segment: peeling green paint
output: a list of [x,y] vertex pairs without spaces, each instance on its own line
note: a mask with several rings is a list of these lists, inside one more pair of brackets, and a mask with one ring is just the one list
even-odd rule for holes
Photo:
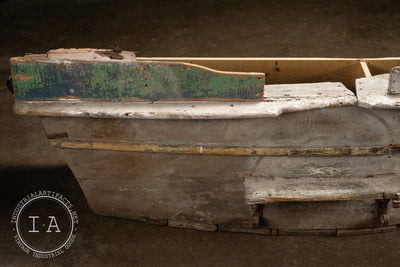
[[[37,61],[30,59],[12,61],[13,83],[17,100],[49,100],[63,98],[70,98],[119,101],[133,99],[154,101],[159,100],[200,99],[212,99],[263,100],[263,94],[264,76],[257,74],[227,74],[215,72],[199,67],[182,64],[175,64],[159,62],[97,62],[93,63],[81,62],[68,62]],[[31,78],[20,79],[27,76]]]

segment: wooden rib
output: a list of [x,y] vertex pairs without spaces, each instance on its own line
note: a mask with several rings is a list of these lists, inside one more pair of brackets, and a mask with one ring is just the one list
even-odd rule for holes
[[366,62],[362,61],[360,63],[364,73],[365,77],[370,77],[372,76],[368,66]]

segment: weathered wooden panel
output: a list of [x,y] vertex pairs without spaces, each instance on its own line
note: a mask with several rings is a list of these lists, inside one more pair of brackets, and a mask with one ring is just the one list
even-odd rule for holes
[[396,144],[400,143],[400,110],[372,110],[355,107],[339,108],[284,114],[276,118],[267,118],[232,120],[135,120],[88,118],[47,117],[42,120],[48,134],[67,133],[69,138],[111,141],[122,141],[150,143],[156,142],[193,144],[194,143],[267,147],[313,147],[336,146],[363,146]]
[[[213,224],[222,223],[238,227],[244,223],[250,221],[250,210],[245,198],[245,191],[243,183],[243,177],[255,177],[260,180],[264,176],[270,177],[275,174],[285,175],[290,177],[307,174],[312,176],[321,177],[334,177],[383,173],[398,166],[392,158],[382,157],[359,157],[307,158],[320,165],[304,167],[307,163],[304,158],[248,157],[177,155],[172,154],[84,150],[76,149],[60,149],[61,154],[68,163],[78,180],[85,194],[91,208],[95,211],[127,217],[135,216],[198,222]],[[282,217],[282,211],[273,214],[264,212],[264,216],[273,216],[282,226],[271,225],[272,228],[296,229],[293,224],[294,217],[291,223],[285,224],[286,217]],[[309,227],[315,229],[331,229],[321,226],[317,214]],[[304,211],[301,207],[297,214],[293,209],[289,216],[294,216],[301,220]],[[370,211],[362,211],[373,216],[378,216],[375,208]],[[354,227],[353,223],[342,223],[341,227]],[[309,213],[305,213],[307,219],[316,207],[312,207]],[[329,213],[325,213],[326,218],[321,220],[325,223]],[[337,209],[337,213],[344,207],[339,205]]]
[[257,178],[270,177],[284,177],[288,178],[311,177],[362,177],[386,174],[395,172],[399,167],[399,159],[393,156],[390,158],[383,156],[359,157],[311,157],[307,158],[297,157],[292,158],[282,157],[235,157],[210,155],[206,156],[198,155],[128,152],[97,150],[65,149],[59,149],[77,178],[90,178],[107,179],[113,176],[115,180],[129,179],[167,174],[189,177],[196,176],[209,176],[218,181],[219,177],[229,176],[242,182],[244,177],[253,177]]
[[146,100],[150,101],[165,100],[264,100],[264,91],[265,75],[261,73],[242,73],[222,72],[191,64],[183,63],[122,61],[114,60],[109,61],[91,60],[62,60],[50,58],[43,56],[28,56],[11,59],[11,65],[15,97],[19,100],[52,100],[62,98],[106,100],[118,101],[123,100]]
[[393,199],[397,199],[397,193],[400,192],[400,176],[394,175],[389,175],[365,178],[354,177],[344,178],[308,178],[288,179],[272,177],[270,178],[257,178],[249,177],[245,178],[246,199],[249,205],[260,204],[264,204],[276,202],[305,201],[326,201],[349,200]]
[[113,213],[119,216],[135,216],[193,222],[199,222],[211,224],[234,221],[239,224],[250,219],[249,209],[244,197],[243,180],[228,168],[232,166],[229,160],[216,162],[215,158],[186,156],[173,156],[150,153],[138,153],[103,151],[92,151],[64,149],[60,150],[78,180],[91,208],[95,211]]
[[217,182],[211,181],[216,177],[181,177],[169,175],[171,176],[143,177],[137,179],[123,180],[115,181],[112,177],[108,179],[77,179],[88,201],[90,208],[96,212],[105,213],[112,215],[129,218],[133,216],[144,217],[149,217],[172,220],[212,224],[223,223],[233,223],[236,225],[240,225],[249,220],[248,208],[244,200],[240,184],[227,178],[222,179]]

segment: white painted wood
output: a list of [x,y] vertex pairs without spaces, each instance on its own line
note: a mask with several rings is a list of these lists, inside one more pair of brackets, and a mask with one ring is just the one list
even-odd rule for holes
[[389,89],[389,94],[400,94],[400,67],[395,67],[390,71],[389,86],[388,91]]
[[265,85],[264,92],[264,101],[258,102],[206,101],[153,102],[155,103],[143,102],[118,102],[96,101],[72,100],[44,101],[17,101],[14,107],[15,113],[23,115],[51,116],[94,117],[149,119],[224,119],[245,118],[276,117],[283,113],[302,111],[334,107],[349,106],[354,105],[357,101],[356,96],[341,83],[335,82],[325,82],[321,83],[292,84],[276,85]]
[[137,61],[134,52],[128,51],[122,51],[119,53],[123,59],[112,59],[104,55],[99,54],[98,52],[102,52],[113,51],[109,49],[103,49],[83,48],[77,49],[73,48],[67,49],[62,48],[62,49],[51,50],[47,52],[47,56],[49,59],[66,60],[102,61],[128,62]]
[[359,79],[356,80],[356,88],[358,100],[358,105],[365,108],[370,108],[393,109],[400,109],[400,95],[393,94],[389,94],[388,90],[389,82],[389,74],[383,74]]
[[171,220],[168,220],[168,226],[180,228],[192,229],[196,230],[211,231],[217,231],[217,226],[214,224],[210,224],[191,222],[187,222]]

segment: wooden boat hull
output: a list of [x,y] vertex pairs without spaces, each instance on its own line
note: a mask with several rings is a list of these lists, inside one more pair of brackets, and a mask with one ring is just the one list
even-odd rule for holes
[[[65,58],[49,59],[43,56],[37,57],[12,58],[16,92],[16,114],[41,116],[50,143],[56,147],[70,167],[78,181],[92,210],[100,214],[130,218],[157,224],[211,231],[221,230],[264,234],[339,235],[358,234],[393,231],[400,222],[399,198],[400,194],[400,96],[386,95],[387,79],[382,76],[369,76],[388,72],[393,67],[400,64],[400,59],[269,59],[138,58],[124,67],[143,72],[141,61],[165,68],[174,68],[174,64],[159,62],[181,62],[182,67],[195,63],[206,67],[196,67],[202,71],[230,75],[208,69],[212,68],[227,71],[258,72],[234,74],[235,84],[243,84],[240,77],[246,77],[257,84],[266,77],[266,85],[263,92],[264,98],[257,103],[251,94],[253,86],[242,89],[221,76],[218,83],[226,87],[228,94],[222,95],[207,84],[200,94],[196,94],[196,87],[191,83],[189,93],[199,101],[167,101],[162,103],[144,102],[149,96],[135,79],[135,90],[131,91],[127,86],[115,102],[92,99],[101,91],[102,97],[109,97],[102,89],[112,86],[103,81],[99,87],[89,79],[85,85],[79,84],[79,99],[70,96],[76,91],[59,86],[56,97],[47,88],[42,99],[35,99],[39,94],[46,75],[30,68],[30,61],[51,65],[51,69],[66,73],[63,65],[68,64],[69,86],[75,86],[74,61],[63,62]],[[160,81],[180,83],[168,76],[165,80],[160,72],[151,74]],[[125,95],[139,97],[141,102],[122,101]],[[166,99],[165,93],[154,86],[153,91]],[[45,84],[57,84],[57,77],[52,77]],[[115,70],[118,62],[111,60],[107,63]],[[218,101],[205,97],[211,94],[219,95]],[[191,77],[190,68],[184,67],[186,77]],[[30,74],[16,73],[27,68]],[[174,99],[180,95],[180,91],[173,91]],[[85,90],[90,90],[90,96],[87,100]],[[101,73],[97,73],[96,80],[102,79]],[[118,80],[118,84],[124,84],[123,78]],[[77,68],[81,76],[83,69]],[[167,88],[178,88],[168,84]]]

